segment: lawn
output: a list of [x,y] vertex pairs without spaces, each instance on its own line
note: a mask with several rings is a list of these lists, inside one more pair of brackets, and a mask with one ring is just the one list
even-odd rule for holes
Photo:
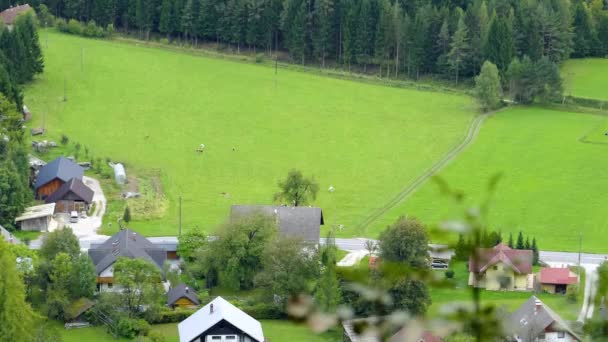
[[604,100],[608,100],[608,66],[608,59],[594,58],[586,59],[570,59],[563,64],[561,71],[562,77],[564,78],[565,94],[583,98],[591,98]]
[[[288,321],[268,320],[261,320],[265,338],[269,342],[283,341],[298,342],[336,342],[341,341],[341,332],[337,329],[320,335],[314,334],[306,325],[299,325]],[[125,339],[114,339],[111,335],[107,334],[104,328],[100,327],[92,327],[79,329],[67,330],[58,325],[60,330],[63,342],[76,342],[89,341],[93,342],[130,341]],[[166,342],[178,342],[179,338],[177,324],[161,324],[152,326],[152,330],[159,332],[166,337]]]
[[[152,210],[133,215],[132,227],[146,235],[175,235],[177,231],[179,195],[183,196],[183,221],[185,229],[197,226],[209,232],[226,219],[231,204],[271,204],[278,183],[293,167],[318,180],[321,190],[314,204],[324,209],[325,229],[341,224],[346,226],[339,236],[377,235],[378,229],[360,231],[355,227],[369,214],[380,207],[437,160],[462,138],[475,112],[474,105],[469,97],[395,88],[324,77],[307,73],[280,69],[275,77],[274,69],[265,66],[211,58],[138,44],[86,39],[43,30],[40,34],[45,60],[45,71],[25,92],[25,102],[35,115],[31,125],[48,129],[46,139],[58,140],[63,133],[70,138],[70,146],[77,142],[89,149],[89,156],[123,162],[129,175],[137,175],[140,188],[151,192],[150,198],[160,198]],[[206,145],[204,154],[194,152],[201,143]],[[337,189],[332,194],[327,191],[330,185]],[[79,159],[85,159],[82,147]],[[65,87],[67,102],[63,101]]]
[[[514,311],[534,294],[542,301],[566,320],[576,320],[580,311],[582,304],[582,294],[584,291],[584,285],[580,289],[581,294],[579,303],[571,303],[562,295],[554,295],[546,293],[516,292],[486,291],[482,289],[481,296],[482,303],[487,304],[491,304],[510,312]],[[446,308],[445,305],[454,304],[466,304],[471,303],[472,297],[472,293],[470,288],[467,284],[468,280],[468,272],[466,268],[466,264],[462,262],[458,262],[451,266],[455,272],[453,286],[437,288],[431,287],[429,290],[431,295],[432,303],[428,313],[428,317],[435,317]],[[444,271],[436,271],[443,276]],[[584,284],[584,277],[582,281]]]
[[[510,232],[515,235],[520,230],[537,239],[540,250],[578,251],[579,233],[583,236],[582,249],[587,252],[608,252],[608,246],[605,242],[605,233],[608,228],[606,193],[608,178],[604,176],[608,166],[608,145],[583,143],[578,140],[592,129],[606,122],[606,117],[548,110],[540,108],[514,108],[497,114],[487,119],[475,143],[439,174],[451,187],[464,191],[466,204],[480,203],[484,197],[490,177],[498,173],[503,174],[491,202],[488,218],[490,228],[502,231],[505,240]],[[423,222],[434,225],[443,220],[462,216],[464,209],[441,195],[435,182],[428,182],[408,200],[391,212],[383,220],[384,224],[391,222],[396,214],[407,214],[420,218]],[[607,141],[608,137],[600,136]]]

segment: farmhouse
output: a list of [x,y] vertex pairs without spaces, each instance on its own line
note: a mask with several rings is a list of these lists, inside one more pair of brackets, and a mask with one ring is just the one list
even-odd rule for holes
[[25,13],[29,11],[33,11],[32,7],[28,4],[12,7],[5,10],[0,13],[0,17],[7,28],[11,29],[18,15]]
[[15,220],[17,227],[24,231],[47,231],[54,229],[54,224],[53,215],[55,211],[55,206],[54,202],[49,204],[39,205],[26,208],[24,212],[18,217]]
[[176,307],[183,308],[190,308],[197,307],[200,303],[197,293],[185,284],[181,283],[180,284],[170,289],[167,293],[167,305],[174,308]]
[[471,256],[469,263],[469,285],[490,290],[507,290],[511,291],[515,290],[520,291],[532,290],[534,283],[534,277],[532,273],[532,265],[533,255],[531,250],[517,250],[509,248],[506,244],[501,243],[492,248],[480,248],[475,251],[475,255]]
[[221,297],[218,297],[186,319],[178,324],[180,342],[206,342],[210,341],[225,342],[265,342],[261,323],[239,309]]
[[568,286],[574,284],[578,282],[578,275],[573,272],[568,268],[553,268],[545,267],[540,270],[538,279],[542,290],[546,292],[555,294],[556,293],[565,294],[567,290]]
[[565,342],[576,341],[582,341],[581,337],[578,336],[562,318],[535,296],[531,296],[531,298],[527,301],[509,317],[507,329],[515,341],[521,342],[544,341],[561,341]]
[[275,219],[280,233],[285,236],[301,238],[304,242],[318,245],[320,240],[320,226],[324,224],[323,212],[320,208],[308,207],[263,206],[261,205],[232,205],[230,217],[232,221],[251,215],[259,213],[269,216]]
[[74,178],[80,180],[82,180],[84,173],[84,168],[64,157],[59,157],[51,162],[41,167],[37,175],[36,181],[34,187],[37,200],[38,199],[44,200],[60,188],[65,183]]
[[87,211],[93,200],[94,191],[84,184],[82,180],[76,178],[72,178],[61,186],[61,187],[46,198],[46,203],[56,203],[55,210],[57,212],[64,212],[68,213],[72,211]]
[[91,248],[88,251],[89,256],[92,260],[95,266],[97,275],[97,286],[99,291],[103,291],[112,290],[114,281],[113,276],[113,265],[119,257],[134,258],[140,258],[151,262],[158,267],[161,271],[167,255],[165,249],[160,248],[141,235],[127,228],[119,231],[100,245],[91,244]]

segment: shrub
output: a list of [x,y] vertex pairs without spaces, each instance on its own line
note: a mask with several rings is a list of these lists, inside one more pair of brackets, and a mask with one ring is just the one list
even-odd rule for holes
[[106,28],[106,35],[107,37],[111,37],[114,33],[115,29],[114,30],[114,25],[112,24],[108,24]]
[[579,286],[576,284],[571,284],[573,285],[569,285],[567,289],[566,296],[567,300],[572,303],[576,303],[578,300]]
[[162,307],[153,314],[148,316],[148,321],[152,324],[175,323],[180,322],[188,317],[193,314],[197,310],[193,309],[177,309],[173,310],[166,307]]
[[83,29],[81,23],[74,19],[70,19],[67,25],[67,29],[69,33],[77,35],[81,35],[83,33]]
[[139,335],[147,336],[150,331],[150,324],[142,319],[136,319],[124,318],[119,321],[117,325],[118,334],[122,337],[132,339]]
[[255,63],[262,63],[264,61],[265,57],[263,53],[257,53],[255,57]]
[[166,340],[165,336],[160,333],[161,332],[155,331],[151,331],[148,335],[148,341],[153,342],[165,342]]
[[448,279],[452,279],[454,276],[455,272],[453,270],[449,269],[445,271],[445,277]]
[[69,32],[67,23],[64,19],[60,18],[56,20],[55,24],[58,30],[62,32]]
[[285,314],[281,308],[273,303],[257,303],[242,307],[241,309],[252,317],[256,317],[256,319],[278,319],[285,318]]
[[67,145],[69,141],[69,137],[67,135],[63,134],[62,133],[61,140],[62,141],[60,141],[62,145]]

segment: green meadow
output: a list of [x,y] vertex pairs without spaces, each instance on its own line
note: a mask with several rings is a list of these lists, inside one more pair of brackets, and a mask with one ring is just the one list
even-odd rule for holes
[[565,90],[565,94],[583,98],[590,98],[604,100],[608,100],[608,59],[594,58],[589,58],[585,59],[571,59],[565,62],[562,68],[561,72],[564,79]]
[[[140,189],[153,194],[160,204],[142,205],[144,215],[135,215],[131,226],[146,235],[177,234],[178,198],[183,197],[183,221],[185,229],[197,226],[209,232],[228,217],[230,204],[271,204],[279,181],[294,167],[318,180],[321,190],[314,204],[324,209],[326,228],[343,225],[341,236],[366,236],[377,232],[357,230],[357,224],[391,198],[462,139],[475,112],[475,106],[467,96],[401,89],[325,77],[282,69],[275,75],[274,68],[135,44],[87,39],[42,30],[40,36],[45,57],[45,71],[25,92],[25,102],[35,115],[31,127],[46,127],[46,139],[59,140],[62,134],[88,148],[88,156],[126,163],[127,174],[135,176]],[[206,145],[204,153],[194,152],[201,143]],[[332,194],[327,191],[330,185],[337,189]],[[115,190],[110,197],[118,197],[121,192]],[[123,209],[110,206],[115,214]],[[82,147],[79,160],[85,159]]]
[[[604,237],[608,226],[606,194],[608,183],[605,173],[608,168],[608,136],[599,133],[606,123],[605,116],[563,112],[531,107],[512,109],[500,112],[487,119],[475,142],[438,175],[453,188],[462,191],[466,197],[462,203],[456,203],[447,197],[441,195],[436,182],[429,181],[411,197],[386,215],[379,223],[379,227],[392,221],[394,216],[401,214],[415,216],[428,224],[435,225],[446,219],[462,217],[465,208],[483,202],[486,197],[488,182],[493,175],[501,174],[501,178],[490,202],[490,210],[487,218],[490,227],[502,231],[505,239],[521,230],[532,237],[536,237],[542,250],[579,251],[579,233],[583,238],[583,250],[590,252],[608,252]],[[582,143],[581,138],[593,131],[593,138],[605,143]]]

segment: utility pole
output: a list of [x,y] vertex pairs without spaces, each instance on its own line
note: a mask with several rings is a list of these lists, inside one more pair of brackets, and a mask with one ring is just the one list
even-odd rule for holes
[[[580,271],[581,263],[582,245],[582,232],[579,232],[579,246],[578,261],[579,273]],[[578,278],[579,284],[580,282],[580,275]]]
[[81,71],[84,71],[84,47],[81,47]]
[[64,76],[64,92],[63,101],[66,102],[67,102],[66,86],[67,81],[66,80]]
[[182,226],[182,198],[180,194],[179,199],[179,235],[177,236],[181,236]]

